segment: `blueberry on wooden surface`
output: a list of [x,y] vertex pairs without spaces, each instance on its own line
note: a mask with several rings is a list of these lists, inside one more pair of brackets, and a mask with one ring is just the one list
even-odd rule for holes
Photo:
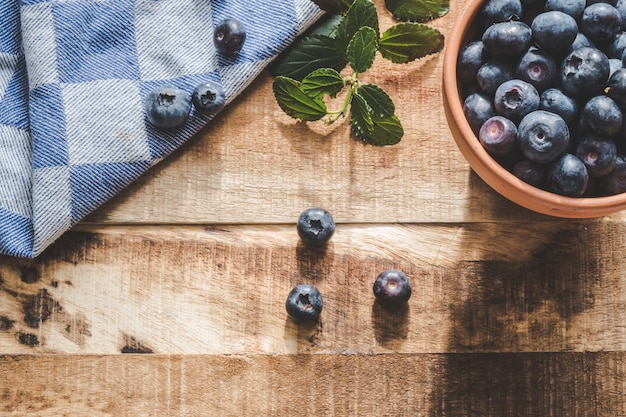
[[320,315],[323,308],[323,302],[321,294],[316,287],[310,284],[299,284],[292,289],[287,298],[285,305],[288,315],[297,321],[312,321],[317,319]]
[[327,243],[334,233],[336,226],[331,214],[327,210],[320,208],[308,208],[301,213],[298,219],[297,225],[297,229],[299,236],[305,245],[312,246],[321,246]]
[[402,306],[408,301],[412,293],[412,289],[409,280],[405,273],[399,270],[385,270],[378,275],[373,285],[373,291],[376,299],[382,306],[393,308]]
[[247,36],[245,28],[242,22],[234,18],[230,18],[224,20],[217,25],[214,31],[214,43],[217,50],[226,55],[236,55],[242,48]]

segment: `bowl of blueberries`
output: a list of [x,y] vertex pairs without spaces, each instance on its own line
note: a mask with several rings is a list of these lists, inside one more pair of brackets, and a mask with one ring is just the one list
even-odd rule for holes
[[443,74],[444,107],[452,135],[471,168],[493,189],[516,204],[539,213],[566,218],[590,218],[604,216],[626,209],[626,0],[470,0],[457,18],[447,41]]

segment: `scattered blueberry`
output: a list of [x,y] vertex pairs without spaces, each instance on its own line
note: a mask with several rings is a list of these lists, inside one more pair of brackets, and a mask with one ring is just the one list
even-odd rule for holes
[[541,110],[537,110],[528,114],[519,124],[517,137],[520,148],[524,156],[533,162],[544,163],[550,162],[559,156],[567,147],[569,143],[569,129],[565,121],[557,114]]
[[292,289],[288,295],[285,305],[288,315],[297,321],[305,322],[317,320],[322,312],[323,306],[323,300],[321,295],[317,288],[310,284],[299,284]]
[[246,39],[247,34],[243,23],[236,19],[232,18],[223,21],[217,25],[214,31],[214,44],[219,52],[228,55],[234,55],[240,52]]
[[331,214],[327,211],[321,208],[308,208],[301,213],[298,219],[297,226],[297,230],[300,237],[304,244],[311,246],[322,246],[328,242],[334,233],[336,226]]
[[222,86],[219,84],[211,81],[207,81],[196,86],[192,94],[192,102],[196,110],[204,114],[213,114],[220,110],[225,105],[225,95]]
[[382,305],[389,308],[396,308],[405,304],[411,296],[412,290],[409,280],[405,273],[399,270],[385,270],[378,275],[373,285],[373,290],[376,300]]
[[515,148],[517,141],[517,127],[510,119],[500,116],[494,116],[486,121],[482,126],[479,132],[479,140],[485,149],[493,156],[505,156],[511,154]]
[[608,174],[614,169],[617,158],[617,148],[615,143],[612,139],[600,136],[596,134],[586,134],[578,142],[575,155],[584,163],[590,176],[593,177],[599,177]]
[[494,106],[497,114],[504,116],[517,123],[525,116],[531,112],[538,109],[540,101],[540,97],[536,88],[531,84],[519,79],[513,79],[504,82],[496,90],[494,98]]
[[575,156],[568,153],[564,153],[553,162],[548,169],[547,180],[547,186],[548,190],[556,194],[572,197],[580,197],[585,193],[589,180],[589,176],[586,168],[583,162]]
[[187,92],[178,88],[170,86],[163,86],[157,88],[149,93],[146,98],[144,104],[146,115],[149,122],[156,127],[163,129],[175,128],[183,125],[188,119],[191,109],[191,97]]

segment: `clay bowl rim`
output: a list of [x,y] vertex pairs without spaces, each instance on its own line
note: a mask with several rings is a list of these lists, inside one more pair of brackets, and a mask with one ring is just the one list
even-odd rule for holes
[[444,54],[443,73],[443,98],[444,108],[454,140],[471,167],[491,188],[511,201],[525,208],[539,213],[562,218],[595,218],[615,213],[626,208],[626,193],[609,196],[595,197],[571,197],[563,196],[539,189],[520,180],[494,160],[481,145],[466,119],[462,110],[461,92],[456,75],[457,57],[460,49],[472,39],[472,24],[485,0],[470,0],[457,17],[448,38]]

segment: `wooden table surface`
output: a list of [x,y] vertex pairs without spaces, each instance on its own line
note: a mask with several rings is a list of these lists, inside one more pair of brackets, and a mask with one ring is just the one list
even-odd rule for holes
[[[272,77],[265,72],[207,129],[65,235],[36,260],[0,258],[0,416],[517,416],[626,416],[626,212],[598,219],[576,221],[552,218],[527,211],[498,196],[471,171],[451,137],[443,111],[441,82],[443,53],[406,65],[392,65],[379,58],[367,79],[379,84],[393,97],[407,133],[399,145],[381,148],[364,145],[350,136],[347,120],[332,128],[295,122],[280,112],[271,92]],[[415,288],[407,309],[393,315],[374,304],[371,286],[379,271],[390,268],[403,269]],[[326,251],[306,249],[298,240],[295,223],[300,211],[313,205],[329,209],[339,225]],[[298,326],[285,316],[284,301],[291,287],[304,281],[318,285],[326,303],[319,324]],[[430,23],[447,35],[464,4],[453,0],[449,14]],[[382,28],[394,22],[378,0]]]

